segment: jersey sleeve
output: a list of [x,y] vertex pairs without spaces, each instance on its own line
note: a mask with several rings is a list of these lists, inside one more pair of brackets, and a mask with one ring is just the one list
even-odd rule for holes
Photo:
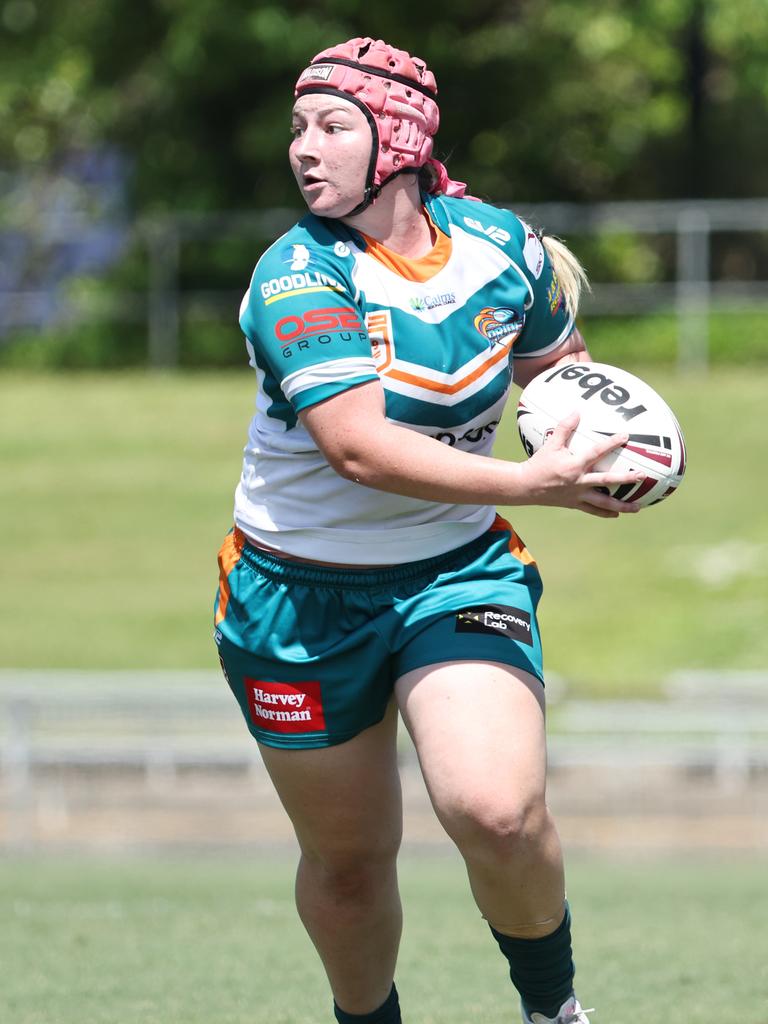
[[523,221],[515,217],[515,237],[520,243],[520,255],[519,268],[529,286],[531,301],[526,313],[524,327],[514,347],[515,358],[538,357],[556,349],[568,336],[574,328],[574,318],[567,310],[561,284],[537,233]]
[[255,363],[269,372],[296,413],[356,385],[378,378],[371,351],[371,343],[351,281],[330,253],[317,246],[288,245],[270,251],[259,261],[241,307],[240,324],[252,348]]

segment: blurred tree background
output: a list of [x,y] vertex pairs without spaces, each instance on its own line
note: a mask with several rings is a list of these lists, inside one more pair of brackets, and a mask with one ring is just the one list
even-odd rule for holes
[[[5,264],[0,289],[31,290],[47,280],[64,280],[83,306],[98,310],[106,275],[109,285],[138,290],[146,286],[146,257],[127,243],[127,227],[138,219],[179,211],[232,211],[299,206],[286,158],[292,89],[298,71],[323,47],[360,34],[382,37],[423,57],[437,72],[443,120],[436,151],[476,195],[501,203],[768,196],[768,75],[768,3],[764,0],[562,0],[443,0],[439,9],[402,0],[375,5],[352,0],[311,0],[283,5],[258,0],[0,0],[0,256]],[[183,287],[243,283],[255,246],[220,245],[212,267],[205,239],[187,250],[179,273]],[[640,240],[612,238],[585,251],[590,270],[608,262],[629,280],[658,272],[659,254]],[[40,235],[64,212],[88,227],[88,242],[45,258],[24,248],[24,232],[37,221]],[[139,360],[143,344],[132,327],[123,325],[124,344],[107,352],[98,325],[89,339],[78,329],[80,351],[72,361],[104,363]],[[221,343],[220,331],[198,327],[193,344],[187,341],[182,360],[205,363]],[[764,239],[751,246],[750,263],[768,262]]]
[[353,0],[317,0],[284,5],[228,0],[4,0],[0,52],[0,158],[5,167],[33,175],[82,151],[111,144],[130,157],[132,208],[136,211],[186,208],[232,209],[296,204],[295,188],[286,170],[287,128],[295,74],[319,49],[358,34],[385,38],[424,57],[437,72],[443,120],[438,146],[457,176],[469,180],[476,191],[500,201],[524,200],[766,195],[768,180],[764,141],[768,135],[768,6],[764,0],[476,0],[474,4],[444,0],[439,9],[402,0],[374,6]]

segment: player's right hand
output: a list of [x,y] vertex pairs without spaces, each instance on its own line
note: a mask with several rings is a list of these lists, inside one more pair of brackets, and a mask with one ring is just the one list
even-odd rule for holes
[[616,434],[597,442],[582,454],[576,455],[569,449],[568,445],[579,423],[579,412],[573,412],[558,423],[552,434],[529,460],[521,465],[532,504],[578,509],[589,514],[606,518],[615,518],[624,513],[635,513],[641,509],[638,503],[618,501],[604,490],[644,479],[644,473],[633,471],[598,470],[594,467],[606,455],[627,443],[628,434]]

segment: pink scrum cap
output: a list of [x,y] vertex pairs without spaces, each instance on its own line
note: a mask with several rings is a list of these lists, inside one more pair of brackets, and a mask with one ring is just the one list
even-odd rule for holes
[[358,214],[373,202],[385,184],[399,173],[417,170],[429,162],[433,181],[430,191],[439,191],[449,195],[464,195],[465,185],[450,180],[443,165],[430,158],[434,137],[439,125],[439,111],[436,101],[437,89],[434,76],[423,61],[380,40],[365,37],[354,39],[321,52],[299,76],[295,88],[295,96],[307,93],[327,93],[341,96],[359,107],[366,116],[372,131],[373,144],[363,201],[349,213]]

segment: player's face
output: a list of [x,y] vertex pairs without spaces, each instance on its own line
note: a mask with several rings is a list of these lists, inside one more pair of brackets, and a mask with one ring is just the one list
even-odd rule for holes
[[372,145],[371,129],[363,112],[355,105],[339,97],[323,94],[310,94],[298,98],[294,107],[292,121],[293,140],[289,150],[290,163],[305,202],[313,214],[331,218],[344,216],[362,201]]

